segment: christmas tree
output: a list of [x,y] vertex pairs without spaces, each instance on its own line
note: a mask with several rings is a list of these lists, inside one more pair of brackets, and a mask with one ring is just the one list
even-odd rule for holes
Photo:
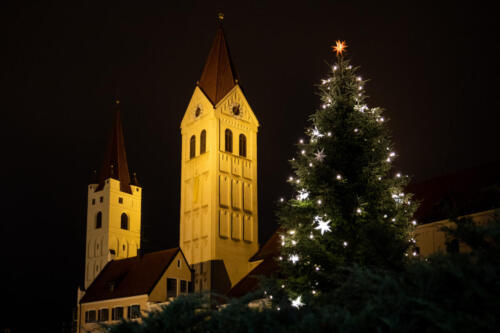
[[279,258],[283,276],[282,286],[293,298],[292,305],[299,307],[305,298],[335,289],[346,277],[345,268],[353,265],[394,271],[402,268],[409,257],[417,254],[411,250],[414,241],[411,237],[412,226],[417,223],[411,220],[417,205],[411,202],[411,195],[403,192],[409,178],[393,169],[392,162],[397,158],[382,109],[368,107],[366,103],[365,86],[366,82],[344,56],[346,44],[339,41],[333,48],[337,55],[337,62],[331,68],[331,74],[318,86],[322,105],[310,118],[311,126],[305,130],[308,138],[299,140],[297,156],[290,161],[295,174],[288,179],[296,193],[290,200],[281,199],[278,215],[280,224],[282,252]]

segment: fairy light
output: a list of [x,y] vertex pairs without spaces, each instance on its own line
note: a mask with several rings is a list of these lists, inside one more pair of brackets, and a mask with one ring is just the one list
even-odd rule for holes
[[294,240],[292,240],[291,244],[292,242],[292,246],[293,244],[294,246],[298,243]]
[[395,152],[391,152],[389,155],[390,157],[394,157],[396,155]]
[[396,176],[398,178],[402,177],[401,176],[401,173],[397,173]]
[[328,131],[327,136],[331,137],[333,135],[331,134],[333,133],[329,132]]
[[296,183],[299,184],[301,180],[299,178],[298,180],[297,178]]
[[361,208],[357,208],[356,211],[358,214],[361,214],[362,212]]
[[297,298],[293,300],[291,298],[290,300],[292,304],[292,306],[297,308],[297,309],[304,305],[304,303],[302,301],[301,296],[298,296]]
[[290,236],[291,235],[294,235],[295,233],[295,229],[294,231],[293,229],[289,231]]
[[343,244],[344,247],[347,247],[348,246],[348,242],[346,241],[344,241]]
[[358,128],[355,128],[354,131],[356,133],[359,131]]
[[417,221],[415,220],[414,219],[411,223],[415,226],[417,225]]
[[305,143],[304,142],[303,139],[300,139],[299,142],[301,144]]
[[284,202],[284,198],[280,198],[280,202]]
[[317,202],[318,205],[321,205],[322,204],[322,200],[320,199],[318,199]]
[[291,175],[289,178],[289,181],[293,181],[294,179]]
[[306,151],[304,150],[302,150],[301,153],[303,155],[305,155]]
[[339,174],[337,174],[336,177],[337,180],[342,180],[342,176]]

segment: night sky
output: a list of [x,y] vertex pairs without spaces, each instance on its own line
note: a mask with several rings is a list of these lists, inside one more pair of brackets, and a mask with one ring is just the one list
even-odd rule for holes
[[258,1],[239,5],[234,1],[163,1],[155,4],[135,1],[65,2],[44,1],[37,4],[18,3],[0,8],[2,44],[1,60],[2,164],[2,218],[0,223],[2,275],[0,290],[1,304],[9,306],[0,316],[0,328],[9,327],[24,330],[42,323],[46,331],[59,331],[64,320],[69,321],[76,302],[76,289],[83,275],[87,188],[92,170],[100,167],[111,122],[113,99],[118,95],[121,101],[124,131],[129,166],[143,186],[142,224],[144,231],[142,248],[149,251],[177,246],[179,230],[180,154],[180,122],[198,80],[216,31],[216,13],[220,10],[225,13],[224,27],[232,58],[248,100],[261,124],[258,135],[259,210],[260,242],[264,242],[276,228],[274,216],[275,199],[291,193],[285,180],[290,174],[288,160],[294,155],[296,141],[303,136],[307,118],[319,105],[316,87],[335,59],[330,47],[338,38],[348,43],[347,55],[369,82],[366,87],[370,105],[385,108],[399,157],[394,165],[417,181],[497,160],[499,156],[498,62],[500,58],[496,11],[483,5],[457,7],[455,3],[426,5],[417,1],[388,3],[372,1],[370,5],[357,1],[299,2]]

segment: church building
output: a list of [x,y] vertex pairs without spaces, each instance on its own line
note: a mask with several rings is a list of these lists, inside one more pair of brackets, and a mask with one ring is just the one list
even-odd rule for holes
[[135,176],[130,177],[125,148],[119,101],[114,104],[114,116],[104,161],[100,171],[88,187],[84,289],[78,290],[77,333],[99,329],[99,324],[108,324],[123,318],[134,319],[167,303],[180,294],[191,292],[210,291],[225,294],[262,261],[249,260],[258,252],[257,137],[259,123],[240,86],[237,74],[231,59],[223,28],[222,17],[206,62],[180,125],[182,139],[179,247],[146,254],[141,253],[141,201],[142,191]]

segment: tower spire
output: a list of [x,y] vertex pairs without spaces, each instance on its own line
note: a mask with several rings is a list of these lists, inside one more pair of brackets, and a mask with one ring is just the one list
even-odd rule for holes
[[114,117],[112,126],[103,163],[98,178],[99,185],[96,190],[97,191],[101,190],[104,187],[105,179],[112,178],[120,181],[120,191],[128,193],[132,193],[130,185],[130,177],[126,155],[121,119],[120,106],[120,101],[116,98],[113,109]]
[[238,82],[238,79],[236,71],[231,60],[229,50],[226,41],[222,23],[224,16],[222,13],[218,13],[218,19],[219,23],[214,41],[211,48],[200,79],[198,85],[214,105],[218,103]]

